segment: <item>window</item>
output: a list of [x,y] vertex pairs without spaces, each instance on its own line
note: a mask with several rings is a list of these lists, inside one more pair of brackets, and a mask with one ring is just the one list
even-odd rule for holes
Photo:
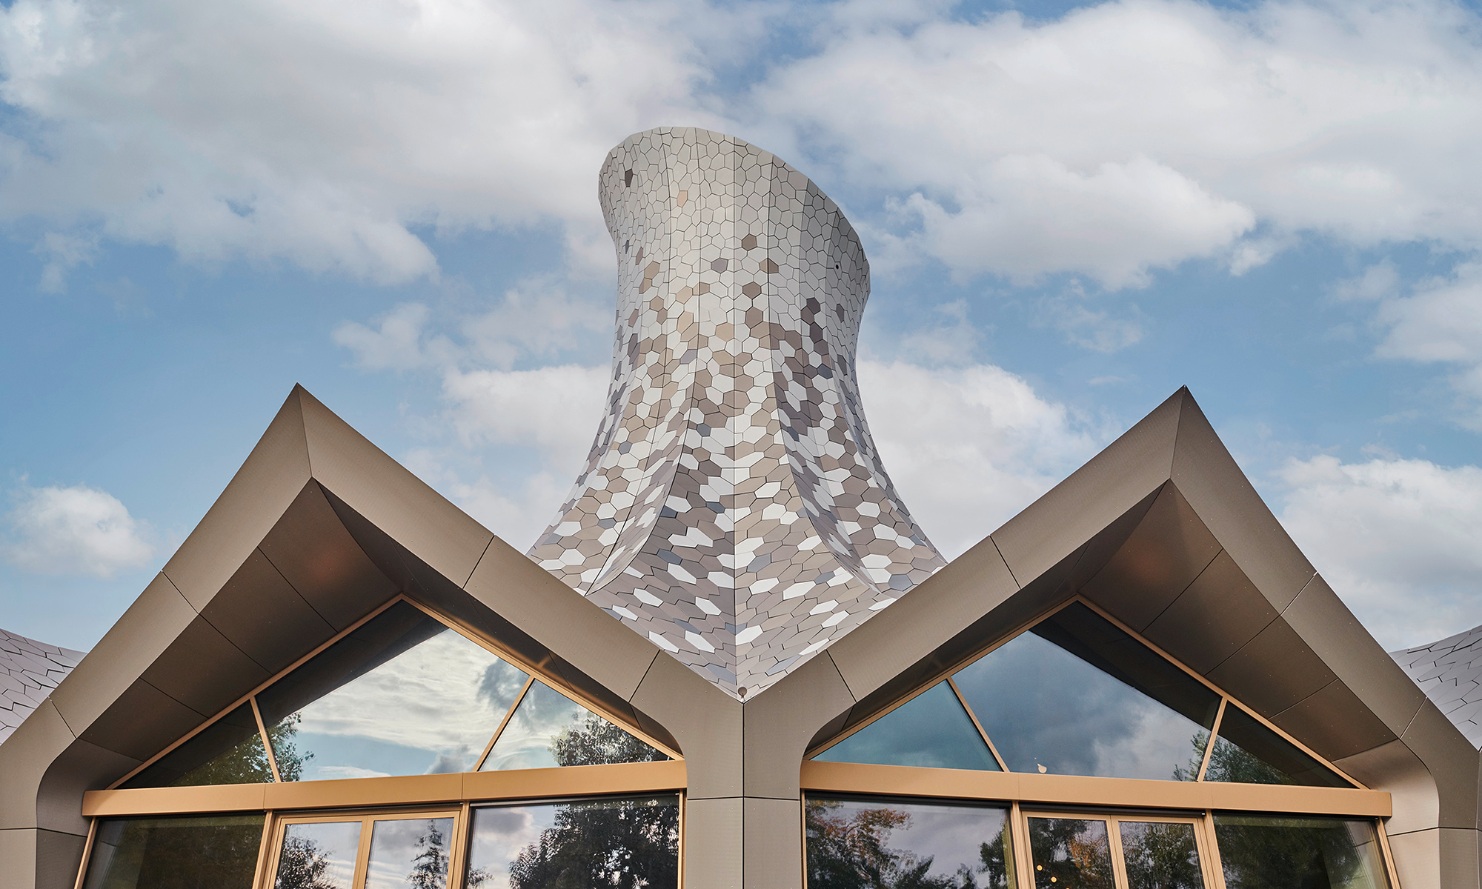
[[813,756],[819,761],[1105,777],[1349,787],[1354,786],[1242,709],[1079,601],[1064,608],[898,707]]
[[214,889],[252,889],[265,818],[259,813],[246,815],[216,815],[127,818],[102,821],[96,826],[83,889],[195,889],[208,886]]
[[431,774],[664,760],[670,757],[408,601],[400,599],[226,713],[121,784],[127,788],[254,783]]

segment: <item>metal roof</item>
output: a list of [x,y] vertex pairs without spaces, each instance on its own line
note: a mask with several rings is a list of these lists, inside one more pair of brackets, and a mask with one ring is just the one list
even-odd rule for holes
[[1392,656],[1426,694],[1475,747],[1482,748],[1482,625],[1424,646],[1393,652]]
[[0,743],[4,742],[17,727],[37,708],[83,656],[84,652],[60,648],[0,629]]

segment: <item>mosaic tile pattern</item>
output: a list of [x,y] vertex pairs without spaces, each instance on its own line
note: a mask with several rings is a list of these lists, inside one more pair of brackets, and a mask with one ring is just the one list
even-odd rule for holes
[[0,630],[0,743],[4,742],[30,713],[38,707],[57,685],[76,665],[84,653],[60,648]]
[[558,516],[529,552],[538,563],[724,690],[741,699],[753,696],[891,602],[944,564],[898,498],[881,464],[866,425],[854,373],[856,338],[869,287],[869,269],[858,238],[838,207],[806,177],[770,154],[733,137],[696,129],[655,129],[631,136],[610,153],[601,169],[598,194],[620,265],[614,363],[607,408],[585,468]]
[[1475,747],[1482,748],[1482,626],[1423,646],[1390,654],[1421,688],[1431,700],[1462,732]]

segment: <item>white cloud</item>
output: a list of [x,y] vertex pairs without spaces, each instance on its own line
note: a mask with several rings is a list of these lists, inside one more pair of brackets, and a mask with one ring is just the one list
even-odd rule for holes
[[1420,280],[1407,290],[1402,288],[1397,271],[1388,263],[1377,264],[1355,279],[1340,283],[1336,292],[1340,298],[1362,299],[1376,303],[1374,321],[1383,336],[1375,350],[1377,357],[1440,365],[1450,369],[1450,383],[1462,399],[1452,415],[1461,424],[1482,429],[1482,261],[1457,263],[1449,275]]
[[538,449],[546,466],[571,466],[573,481],[601,420],[609,373],[605,367],[558,365],[529,370],[450,370],[443,376],[443,393],[454,429],[464,445],[517,444]]
[[1390,650],[1427,643],[1482,622],[1482,523],[1482,468],[1471,466],[1445,467],[1424,460],[1376,459],[1361,463],[1345,463],[1329,455],[1288,462],[1279,475],[1289,490],[1280,520],[1305,553],[1369,630]]
[[35,488],[23,485],[13,494],[14,505],[4,518],[4,537],[0,539],[0,553],[7,561],[27,572],[56,575],[88,575],[105,578],[147,565],[156,552],[148,526],[132,517],[123,503],[104,491],[84,486]]
[[113,239],[170,246],[186,257],[213,260],[238,256],[288,260],[306,268],[394,282],[434,273],[437,261],[420,234],[425,230],[517,224],[542,219],[575,220],[578,242],[600,227],[591,195],[594,173],[610,146],[634,130],[674,120],[707,122],[717,118],[698,109],[690,93],[707,76],[696,41],[730,42],[753,31],[756,12],[698,9],[680,0],[548,0],[540,3],[373,0],[290,3],[256,0],[225,4],[170,0],[20,0],[0,10],[0,96],[20,121],[0,142],[0,218],[42,218],[58,226],[96,223]]
[[422,366],[430,360],[427,353],[429,346],[423,342],[424,330],[429,314],[428,306],[418,303],[401,304],[379,318],[373,327],[357,322],[343,322],[333,330],[332,338],[336,344],[348,349],[354,354],[356,365],[364,370],[408,370]]
[[[1482,51],[1476,14],[1445,0],[1348,3],[1265,2],[1245,10],[1224,10],[1190,0],[1122,0],[1080,9],[1040,24],[1009,12],[965,21],[842,26],[824,32],[821,52],[775,70],[755,94],[756,104],[807,134],[817,163],[864,187],[906,193],[922,227],[917,252],[935,255],[963,274],[986,270],[1020,278],[1056,271],[1084,273],[1110,288],[1138,285],[1152,271],[1195,257],[1225,256],[1236,274],[1268,260],[1299,233],[1315,233],[1358,245],[1427,240],[1468,250],[1482,249],[1482,180],[1473,175],[1475,145],[1482,141]],[[845,4],[839,17],[847,20],[856,4]]]
[[1065,406],[1041,397],[1026,380],[993,365],[932,368],[901,361],[886,363],[862,361],[859,366],[860,384],[871,429],[883,463],[902,498],[925,533],[949,557],[955,556],[991,533],[1095,453],[1106,435]]

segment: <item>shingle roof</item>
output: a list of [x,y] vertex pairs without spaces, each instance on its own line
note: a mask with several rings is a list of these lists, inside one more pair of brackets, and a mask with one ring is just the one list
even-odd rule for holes
[[1457,726],[1474,746],[1482,748],[1482,625],[1468,631],[1422,646],[1392,653],[1394,658],[1444,714]]
[[84,652],[61,648],[7,632],[0,628],[0,743],[4,742],[10,735],[42,702],[83,656]]

